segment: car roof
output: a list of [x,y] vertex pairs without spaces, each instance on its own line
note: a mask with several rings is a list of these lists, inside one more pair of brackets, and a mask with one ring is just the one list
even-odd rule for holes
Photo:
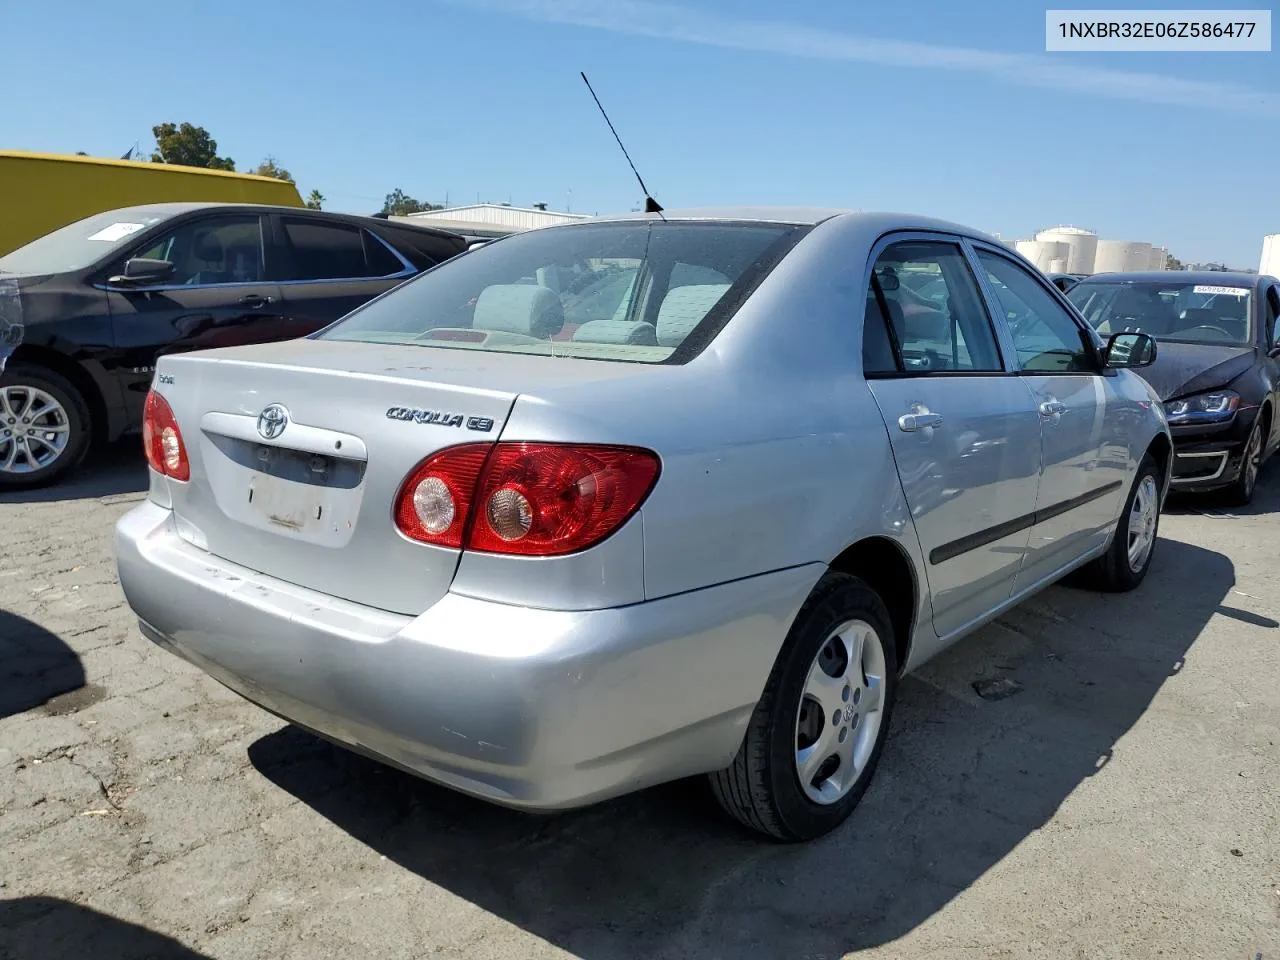
[[1135,271],[1094,274],[1080,281],[1081,284],[1096,282],[1172,282],[1222,286],[1255,287],[1261,278],[1258,274],[1239,272],[1201,271]]
[[939,219],[910,213],[865,211],[841,208],[790,206],[760,206],[744,205],[663,210],[661,214],[640,212],[632,212],[598,216],[548,229],[556,229],[586,224],[634,220],[729,221],[791,224],[813,226],[835,218],[859,219],[867,227],[886,231],[895,229],[937,231],[956,234],[986,241],[1001,246],[999,239],[970,227]]
[[173,201],[130,206],[101,212],[125,215],[160,217],[166,219],[183,214],[203,210],[257,211],[263,213],[282,213],[316,216],[336,221],[343,221],[371,226],[377,223],[393,228],[403,227],[413,231],[441,236],[459,238],[459,234],[440,228],[388,220],[361,214],[352,214],[333,211],[318,211],[296,206],[213,201]]

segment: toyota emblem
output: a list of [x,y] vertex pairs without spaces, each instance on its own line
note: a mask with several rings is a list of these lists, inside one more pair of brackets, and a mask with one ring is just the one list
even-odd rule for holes
[[289,414],[286,408],[279,404],[270,404],[260,414],[257,421],[257,430],[264,439],[270,440],[278,438],[284,431],[289,422]]

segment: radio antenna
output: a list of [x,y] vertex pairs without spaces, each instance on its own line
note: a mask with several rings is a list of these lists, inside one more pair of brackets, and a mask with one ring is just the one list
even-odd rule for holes
[[585,73],[580,71],[580,75],[587,87],[626,159],[645,195],[645,213],[656,213],[665,220],[662,216],[663,207],[653,198],[630,157],[618,134],[590,83]]

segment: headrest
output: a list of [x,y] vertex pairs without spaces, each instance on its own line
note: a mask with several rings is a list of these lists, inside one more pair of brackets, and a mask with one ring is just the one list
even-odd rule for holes
[[674,347],[679,345],[689,333],[710,311],[729,289],[730,284],[695,284],[674,288],[667,293],[659,309],[656,326],[657,340],[660,345]]
[[948,314],[941,311],[919,307],[913,308],[910,315],[899,305],[897,305],[902,317],[901,335],[904,340],[946,341],[950,339]]
[[617,344],[657,346],[658,342],[655,326],[643,321],[596,320],[583,324],[574,333],[572,339],[576,341],[606,344]]
[[488,285],[480,294],[474,307],[472,327],[479,329],[495,330],[526,335],[542,339],[551,337],[560,331],[564,323],[563,305],[559,297],[546,287],[533,284]]
[[206,232],[198,235],[194,247],[194,254],[197,259],[208,262],[220,262],[223,258],[223,246],[217,235],[211,232]]

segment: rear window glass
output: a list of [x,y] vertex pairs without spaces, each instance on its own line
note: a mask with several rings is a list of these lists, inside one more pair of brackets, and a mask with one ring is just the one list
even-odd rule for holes
[[292,256],[292,263],[286,279],[303,281],[349,279],[380,278],[404,272],[405,266],[380,240],[358,227],[307,220],[286,219],[282,221]]
[[784,224],[628,221],[619,223],[544,228],[512,236],[464,254],[381,297],[316,335],[320,338],[642,362],[682,361],[702,347],[808,228]]

